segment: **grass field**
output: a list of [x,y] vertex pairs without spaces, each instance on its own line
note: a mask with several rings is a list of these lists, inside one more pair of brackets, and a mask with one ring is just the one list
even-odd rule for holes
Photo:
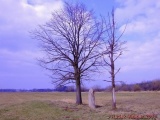
[[0,93],[0,120],[117,120],[122,120],[126,117],[126,120],[142,120],[143,117],[144,119],[143,120],[152,120],[148,118],[157,118],[154,120],[160,120],[160,92],[117,92],[116,94],[117,104],[117,108],[116,110],[112,110],[111,101],[111,93],[107,92],[98,93],[97,91],[95,94],[97,109],[93,110],[88,107],[88,94],[86,93],[82,93],[83,101],[83,105],[76,105],[75,102],[75,93],[63,93],[59,92],[61,93]]

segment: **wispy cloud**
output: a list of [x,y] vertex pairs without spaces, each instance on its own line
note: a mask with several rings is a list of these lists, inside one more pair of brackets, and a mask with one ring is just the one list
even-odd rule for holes
[[31,65],[35,66],[36,64],[36,59],[42,56],[41,52],[29,50],[13,51],[12,51],[5,49],[0,49],[0,61],[6,64],[6,66],[14,67],[15,66],[19,67],[20,65],[21,67],[24,66],[22,67],[26,66]]
[[37,0],[30,0],[30,2],[33,2],[34,1],[34,6],[33,4],[29,4],[27,0],[13,0],[5,1],[7,0],[2,0],[0,6],[0,38],[1,44],[0,42],[0,47],[10,49],[12,48],[15,49],[21,48],[19,49],[25,49],[25,47],[28,43],[30,45],[26,47],[28,47],[35,43],[30,37],[29,32],[34,29],[40,24],[44,24],[47,20],[49,20],[51,16],[51,12],[55,10],[58,10],[63,8],[63,2],[60,0],[54,0],[51,2],[43,1],[43,4],[40,4],[40,1],[41,0],[38,0],[39,2],[36,2]]
[[[125,34],[139,33],[141,34],[146,33],[157,32],[155,31],[160,30],[160,21],[159,23],[160,16],[156,13],[160,13],[160,1],[158,0],[153,0],[155,1],[149,0],[139,0],[117,0],[117,1],[120,5],[121,6],[116,9],[116,13],[117,21],[121,23],[124,23],[128,21],[127,26],[127,28]],[[123,25],[122,27],[124,27]]]
[[136,73],[140,71],[142,72],[141,76],[152,76],[153,79],[159,77],[160,77],[158,74],[152,74],[154,73],[158,73],[155,71],[160,70],[160,58],[159,54],[160,48],[160,24],[159,19],[160,21],[160,16],[156,13],[160,13],[160,1],[158,0],[153,1],[151,0],[122,0],[116,0],[119,5],[119,6],[116,10],[116,17],[117,21],[121,23],[120,31],[124,30],[125,25],[127,24],[127,27],[125,31],[124,35],[122,39],[128,41],[127,45],[127,50],[122,57],[118,63],[118,65],[122,67],[122,71],[123,73],[127,72],[131,72],[131,71]]
[[127,43],[127,47],[128,51],[124,52],[124,54],[120,60],[119,63],[122,67],[122,71],[126,71],[137,70],[148,70],[156,68],[156,69],[160,69],[160,58],[159,54],[160,48],[160,41],[157,39],[155,39],[151,41],[150,40],[143,42],[129,42]]
[[[0,7],[0,61],[1,65],[0,72],[0,88],[16,88],[14,87],[23,88],[30,88],[35,86],[39,86],[43,87],[43,85],[50,86],[48,81],[48,84],[45,80],[50,78],[44,77],[44,72],[42,72],[40,68],[37,64],[36,58],[42,55],[39,51],[38,53],[37,45],[37,41],[34,41],[30,36],[29,32],[34,29],[40,24],[43,24],[50,19],[51,15],[51,14],[54,10],[58,10],[63,8],[63,4],[62,0],[8,0],[1,0]],[[38,85],[39,81],[41,83],[43,83]],[[9,83],[14,83],[9,85],[8,86]],[[31,84],[32,82],[33,86]]]
[[5,30],[14,30],[16,29],[18,31],[25,31],[29,29],[33,28],[38,25],[36,24],[41,24],[45,22],[51,17],[51,12],[55,11],[53,10],[58,10],[62,8],[63,6],[63,2],[60,0],[54,0],[51,2],[43,1],[43,5],[42,3],[41,5],[42,1],[40,0],[29,0],[35,4],[30,4],[29,1],[25,0],[10,0],[8,1],[2,0],[0,6],[0,16],[1,20],[0,25],[1,25],[0,30],[6,32],[8,32]]
[[[44,77],[43,73],[40,69],[36,63],[36,58],[42,55],[37,48],[37,41],[31,39],[29,32],[34,29],[39,25],[43,24],[50,19],[52,11],[63,8],[63,0],[1,0],[0,7],[0,61],[1,65],[0,74],[0,87],[5,86],[9,83],[19,83],[23,84],[21,79],[28,80],[28,87],[32,85],[29,84],[33,83],[33,86],[41,80],[41,84],[43,80],[48,78]],[[160,50],[160,21],[159,23],[160,17],[158,13],[160,13],[160,0],[116,0],[117,6],[116,11],[115,9],[117,22],[121,26],[120,31],[122,31],[127,23],[127,27],[122,39],[127,41],[127,50],[121,58],[117,63],[117,67],[121,67],[121,74],[124,78],[129,79],[133,77],[132,79],[137,79],[142,80],[142,78],[146,78],[149,76],[154,79],[160,77],[157,71],[160,71],[160,58],[159,54]],[[139,75],[138,78],[134,76]],[[13,85],[8,86],[11,88]],[[106,2],[101,4],[107,4]],[[128,76],[128,71],[130,73]]]

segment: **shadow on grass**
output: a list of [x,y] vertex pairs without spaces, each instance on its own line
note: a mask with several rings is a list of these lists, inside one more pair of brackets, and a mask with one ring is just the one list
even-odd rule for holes
[[96,108],[100,108],[104,106],[96,105]]

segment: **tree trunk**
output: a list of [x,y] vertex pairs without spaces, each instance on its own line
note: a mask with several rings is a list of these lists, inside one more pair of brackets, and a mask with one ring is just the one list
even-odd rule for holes
[[112,87],[112,109],[116,109],[116,104],[115,91],[115,87]]
[[80,105],[81,104],[82,104],[81,89],[80,79],[76,81],[76,104]]
[[113,73],[112,80],[112,109],[116,109],[116,103],[115,90],[115,77]]
[[[115,66],[113,58],[113,53],[112,51],[111,58],[111,72],[112,86],[112,109],[116,109],[116,104],[115,91]],[[113,48],[112,46],[112,50],[113,52]]]

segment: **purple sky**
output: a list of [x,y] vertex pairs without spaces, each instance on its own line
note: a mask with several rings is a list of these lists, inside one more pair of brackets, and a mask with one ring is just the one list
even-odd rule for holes
[[[37,47],[38,45],[36,40],[32,39],[29,32],[36,28],[39,24],[43,24],[50,19],[52,11],[56,10],[63,9],[63,0],[1,0],[0,7],[0,73],[0,89],[9,88],[25,89],[40,88],[53,88],[53,85],[51,83],[51,79],[47,76],[47,72],[43,69],[37,64],[36,58],[43,56],[41,52]],[[93,9],[97,15],[107,15],[107,13],[111,11],[113,5],[115,6],[116,20],[120,27],[119,31],[122,31],[125,25],[127,24],[127,28],[121,40],[127,40],[127,51],[123,55],[117,62],[117,67],[121,67],[121,72],[117,75],[116,80],[123,81],[127,83],[132,83],[156,79],[160,78],[160,24],[159,20],[160,20],[159,12],[160,13],[160,0],[113,0],[115,1],[103,0],[99,1],[76,0],[80,1],[86,5],[88,9]],[[110,84],[102,81],[94,81],[89,83],[89,87],[97,85],[104,87]],[[109,79],[107,71],[103,71],[101,75],[95,78]]]

